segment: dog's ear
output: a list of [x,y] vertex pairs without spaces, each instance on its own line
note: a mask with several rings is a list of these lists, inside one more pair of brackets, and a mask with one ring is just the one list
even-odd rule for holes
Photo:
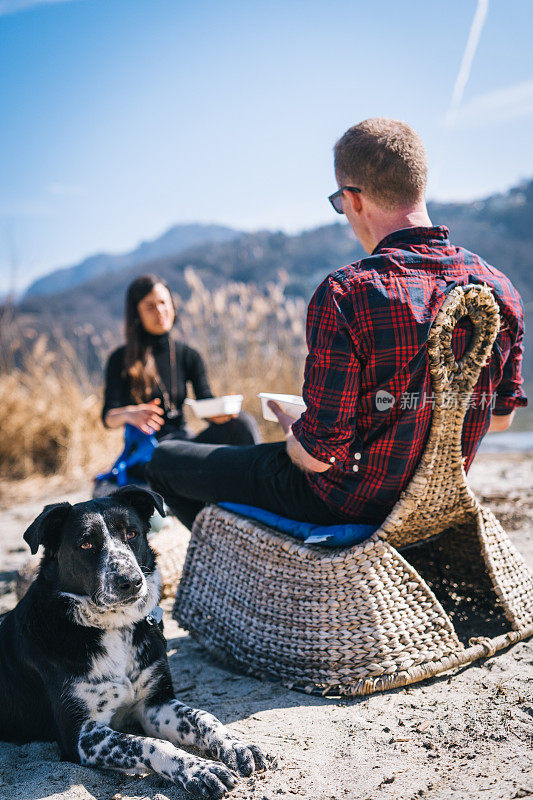
[[58,545],[60,528],[72,506],[67,502],[46,505],[39,515],[26,530],[23,536],[24,540],[28,543],[32,554],[36,553],[40,544],[53,550]]
[[134,485],[127,485],[117,490],[111,494],[111,497],[126,505],[134,508],[141,517],[148,521],[153,514],[155,508],[162,517],[165,517],[164,502],[161,495],[150,490],[141,488]]

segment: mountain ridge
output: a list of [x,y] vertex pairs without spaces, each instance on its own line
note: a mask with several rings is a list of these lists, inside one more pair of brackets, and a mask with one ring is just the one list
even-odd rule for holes
[[23,294],[23,298],[35,296],[44,296],[65,290],[84,283],[98,276],[128,268],[156,258],[178,254],[196,245],[211,242],[224,242],[240,236],[242,232],[225,226],[213,224],[190,223],[192,224],[175,224],[154,239],[143,241],[133,249],[125,253],[112,254],[103,252],[90,255],[74,265],[55,269],[32,282]]
[[[193,266],[209,288],[216,288],[230,281],[241,281],[263,287],[270,281],[276,281],[282,269],[288,276],[286,292],[308,299],[320,281],[329,273],[366,255],[347,224],[338,221],[290,235],[280,231],[261,231],[242,233],[226,241],[199,244],[177,254],[151,259],[120,270],[95,277],[87,282],[43,298],[36,295],[23,297],[16,312],[41,330],[60,324],[66,330],[73,330],[88,323],[98,330],[118,330],[123,314],[125,291],[129,282],[142,271],[158,273],[167,280],[173,292],[187,298],[191,290],[185,279],[185,268]],[[526,324],[526,345],[523,370],[533,377],[533,349],[529,347],[529,333],[533,328],[533,282],[530,277],[533,246],[533,178],[511,188],[508,192],[468,203],[428,203],[432,225],[447,225],[451,241],[479,255],[510,278],[523,300]]]

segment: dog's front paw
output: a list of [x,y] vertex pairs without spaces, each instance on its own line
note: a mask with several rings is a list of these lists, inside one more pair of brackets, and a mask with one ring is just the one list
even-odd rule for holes
[[220,760],[239,775],[244,776],[249,776],[255,771],[268,769],[268,763],[266,758],[258,746],[236,739],[229,739],[221,743],[217,748],[217,755]]
[[219,800],[236,786],[238,778],[232,771],[222,764],[212,761],[198,758],[193,760],[187,765],[184,773],[180,771],[172,776],[174,782],[179,784],[196,800]]

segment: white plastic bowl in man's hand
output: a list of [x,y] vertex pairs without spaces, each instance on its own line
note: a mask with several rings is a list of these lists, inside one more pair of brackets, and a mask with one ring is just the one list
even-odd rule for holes
[[267,405],[269,400],[273,400],[278,403],[282,410],[294,419],[298,419],[305,410],[306,406],[302,397],[293,395],[262,392],[257,395],[261,398],[263,418],[268,421],[278,422],[278,419],[274,413]]

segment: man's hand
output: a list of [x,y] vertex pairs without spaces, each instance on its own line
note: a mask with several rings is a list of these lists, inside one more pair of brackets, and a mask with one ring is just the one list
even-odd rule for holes
[[508,415],[492,415],[490,425],[487,433],[494,432],[501,432],[507,430],[510,426],[513,420],[515,413],[516,409],[512,409],[514,410]]
[[292,425],[296,420],[284,411],[281,407],[276,401],[272,400],[268,400],[267,405],[270,409],[276,416],[286,436],[290,431]]
[[267,404],[276,416],[287,437],[287,452],[293,463],[304,471],[311,472],[323,472],[329,470],[331,465],[320,461],[311,456],[301,445],[292,434],[291,427],[296,420],[282,410],[277,401],[269,400]]

